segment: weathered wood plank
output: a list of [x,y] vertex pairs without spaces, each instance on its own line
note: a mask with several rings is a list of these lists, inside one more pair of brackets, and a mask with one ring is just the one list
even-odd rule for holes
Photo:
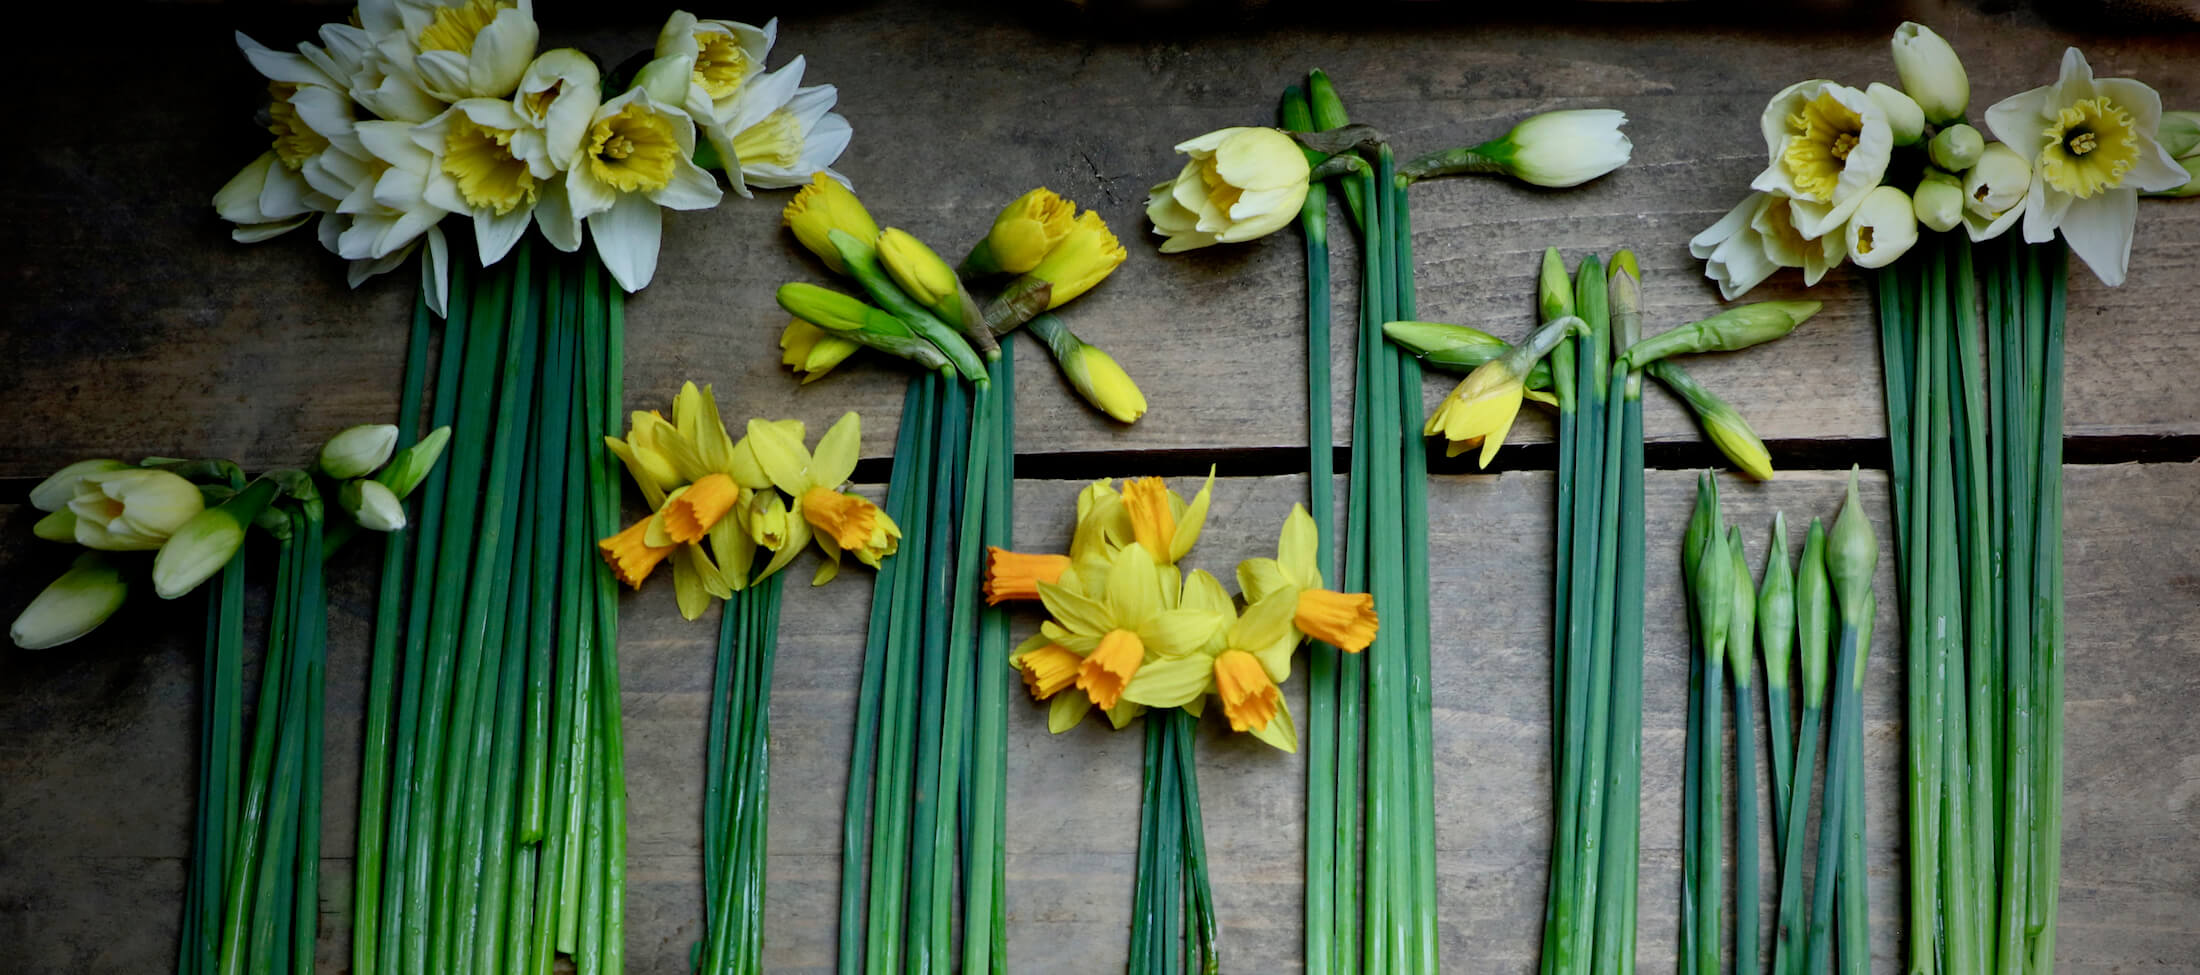
[[[2188,919],[2200,905],[2200,717],[2187,705],[2200,690],[2200,660],[2184,634],[2200,623],[2200,535],[2188,515],[2200,493],[2200,464],[2069,468],[2068,774],[2062,957],[2069,972],[2189,971],[2200,942]],[[157,969],[170,958],[191,813],[197,610],[190,600],[171,605],[146,604],[66,650],[0,655],[0,932],[24,973]],[[1550,474],[1435,478],[1432,493],[1439,878],[1445,963],[1454,970],[1532,971],[1548,856],[1548,601]],[[1094,725],[1049,737],[1041,710],[1018,700],[1010,708],[1009,936],[1012,969],[1102,971],[1121,965],[1136,825],[1139,736]],[[831,961],[840,813],[867,591],[861,572],[824,590],[789,586],[774,697],[774,778],[766,963],[774,971],[823,971]],[[715,626],[678,620],[663,582],[623,599],[622,658],[631,796],[629,955],[637,971],[677,971],[700,927],[700,760]],[[1230,972],[1297,969],[1303,764],[1209,724],[1199,739],[1208,838]],[[1673,553],[1692,498],[1684,472],[1650,475],[1641,959],[1654,967],[1672,950],[1687,658]],[[372,560],[353,553],[333,571],[323,966],[344,965],[358,714],[372,600]],[[1880,642],[1868,665],[1867,728],[1876,967],[1894,967],[1901,929],[1900,670],[1891,568],[1881,570]],[[1220,480],[1208,530],[1191,561],[1217,571],[1267,549],[1303,478]],[[1727,484],[1727,511],[1760,557],[1772,510],[1785,509],[1798,539],[1808,517],[1834,514],[1841,480],[1831,473],[1795,473],[1769,485]],[[1019,540],[1029,550],[1064,544],[1075,481],[1020,483]],[[0,609],[13,614],[48,571],[23,509],[0,510],[0,575],[29,582]],[[1883,478],[1867,476],[1866,502],[1885,529]]]
[[[1027,447],[1050,452],[1303,445],[1302,268],[1294,232],[1254,246],[1161,259],[1142,225],[1143,188],[1175,171],[1170,144],[1214,127],[1268,121],[1277,92],[1315,64],[1331,70],[1362,119],[1387,129],[1407,152],[1489,137],[1526,112],[1609,105],[1630,113],[1637,160],[1621,173],[1571,193],[1549,193],[1483,179],[1427,186],[1415,206],[1423,317],[1466,321],[1510,336],[1525,331],[1537,251],[1638,249],[1653,325],[1698,318],[1718,304],[1684,242],[1738,199],[1757,167],[1755,122],[1764,100],[1790,80],[1814,74],[1892,78],[1885,27],[1692,25],[1638,17],[1620,34],[1603,25],[1427,23],[1357,32],[1286,26],[1163,41],[1099,35],[965,9],[880,6],[785,18],[782,55],[807,54],[812,80],[836,83],[858,139],[843,164],[879,217],[958,253],[1008,197],[1041,182],[1099,210],[1124,237],[1131,256],[1117,277],[1077,304],[1072,324],[1141,379],[1154,412],[1129,429],[1084,410],[1030,349],[1021,395]],[[39,148],[0,159],[0,259],[12,292],[0,322],[0,477],[38,476],[69,458],[194,450],[266,467],[341,427],[391,415],[414,279],[404,272],[347,293],[339,266],[304,234],[256,247],[230,243],[206,201],[265,138],[250,122],[258,85],[228,41],[234,27],[282,47],[345,6],[216,4],[144,12],[143,29],[168,41],[135,53],[128,73],[85,77],[66,51],[22,38],[11,53],[28,75],[77,78],[81,95],[27,101],[19,123]],[[820,425],[847,408],[890,422],[899,405],[899,372],[867,363],[800,391],[776,367],[774,285],[823,275],[776,227],[784,192],[669,217],[659,281],[632,303],[627,379],[636,408],[656,406],[683,378],[719,384],[731,414],[799,415]],[[2080,270],[2072,283],[2068,430],[2076,436],[2200,434],[2200,390],[2184,380],[2200,344],[2178,315],[2200,246],[2200,207],[2148,202],[2126,287],[2105,290]],[[1873,440],[1881,436],[1874,335],[1864,283],[1843,272],[1815,291],[1828,310],[1782,346],[1698,367],[1771,440]],[[2049,31],[2027,14],[1985,16],[1951,6],[1935,22],[1970,57],[1973,88],[1982,101],[2047,81],[2063,44],[2081,42],[2103,75],[2135,75],[2159,86],[2170,106],[2200,103],[2185,36],[2077,36]],[[626,22],[579,34],[568,11],[548,11],[545,38],[619,56],[653,38],[657,25],[608,9],[587,16]],[[1690,421],[1656,393],[1645,420],[1652,439],[1693,439]],[[1339,256],[1339,322],[1350,322],[1350,257]],[[888,452],[891,422],[874,423],[868,454]],[[1801,287],[1790,273],[1757,296],[1795,296]],[[1339,368],[1339,416],[1352,370]],[[1540,423],[1525,423],[1521,440],[1546,437]]]

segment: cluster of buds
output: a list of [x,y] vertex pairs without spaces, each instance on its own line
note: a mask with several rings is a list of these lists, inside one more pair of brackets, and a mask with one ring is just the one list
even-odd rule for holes
[[[38,595],[10,626],[10,637],[20,648],[41,649],[68,643],[94,630],[123,605],[138,569],[123,553],[152,552],[149,579],[159,597],[172,600],[187,594],[228,565],[245,544],[249,528],[257,524],[274,536],[288,538],[290,522],[274,508],[287,498],[308,518],[322,518],[324,495],[332,491],[353,527],[394,532],[407,524],[402,501],[431,471],[450,433],[443,427],[399,452],[395,426],[367,424],[342,431],[322,446],[315,471],[274,470],[247,483],[238,467],[229,461],[150,459],[136,465],[110,459],[83,460],[66,466],[32,489],[31,503],[46,514],[32,527],[37,538],[81,547],[69,570]],[[352,529],[329,536],[341,540]]]

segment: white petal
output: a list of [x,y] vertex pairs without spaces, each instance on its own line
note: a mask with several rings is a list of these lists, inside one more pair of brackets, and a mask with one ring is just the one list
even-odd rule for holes
[[467,57],[455,51],[437,50],[419,54],[414,60],[415,69],[419,72],[425,89],[441,98],[456,101],[475,94],[470,90]]
[[1767,196],[1761,192],[1752,192],[1718,221],[1691,239],[1689,246],[1692,256],[1698,259],[1707,258],[1723,242],[1748,225]]
[[243,224],[263,223],[268,219],[258,205],[271,167],[279,165],[276,155],[270,150],[262,154],[243,168],[217,191],[212,201],[218,215],[232,223]]
[[535,214],[537,224],[546,239],[559,251],[571,253],[578,249],[581,241],[581,219],[572,212],[564,181],[551,181],[543,186],[538,197]]
[[2032,161],[2044,142],[2043,117],[2052,91],[2051,87],[2040,87],[2008,97],[1989,107],[1986,112],[1986,124],[1996,139],[2008,145],[2028,161]]
[[575,216],[584,219],[612,208],[618,202],[618,194],[613,188],[597,179],[586,164],[576,166],[568,171],[565,182],[570,206]]
[[599,256],[616,281],[629,293],[639,290],[651,281],[656,267],[660,244],[662,212],[657,206],[638,194],[623,196],[609,211],[588,218],[589,231],[594,238]]
[[2125,280],[2135,226],[2137,207],[2137,191],[2125,189],[2108,191],[2094,198],[2074,202],[2061,220],[2060,228],[2073,253],[2080,257],[2103,283],[2112,287],[2121,285]]
[[524,234],[530,222],[532,211],[530,207],[516,207],[501,216],[486,208],[475,211],[474,220],[478,251],[484,268],[502,259]]
[[298,54],[277,51],[260,44],[240,31],[233,35],[238,45],[254,68],[271,81],[302,85],[342,87],[341,82],[319,69],[304,57]]
[[2048,184],[2044,176],[2036,173],[2028,194],[2024,219],[2024,239],[2030,243],[2044,243],[2053,239],[2056,228],[2060,226],[2075,199],[2072,195],[2059,190]]
[[2096,79],[2094,86],[2097,92],[2132,114],[2139,130],[2150,134],[2159,128],[2162,112],[2160,95],[2151,87],[2135,79],[2121,78]]
[[267,219],[280,219],[311,211],[312,207],[307,203],[312,191],[301,175],[278,163],[269,167],[259,200],[260,211]]
[[531,15],[523,8],[507,8],[498,13],[492,23],[477,34],[468,62],[468,76],[472,87],[471,94],[500,98],[508,96],[518,84],[534,54],[540,31]]
[[805,58],[798,56],[777,70],[759,75],[746,82],[733,99],[728,126],[730,131],[739,133],[756,124],[775,111],[787,105],[800,85],[805,67]]
[[675,158],[672,177],[667,186],[649,195],[649,199],[657,205],[676,210],[694,210],[707,209],[716,205],[723,196],[715,179],[686,156]]
[[303,214],[287,220],[263,223],[241,224],[232,229],[231,234],[233,240],[240,243],[256,243],[278,236],[297,228],[311,218],[311,214]]
[[422,262],[423,288],[427,293],[429,307],[437,316],[447,316],[448,282],[448,245],[440,227],[433,227],[427,233],[427,250]]
[[2125,174],[2123,186],[2151,192],[2175,189],[2192,178],[2161,145],[2152,138],[2143,135],[2139,137],[2138,157],[2133,168]]

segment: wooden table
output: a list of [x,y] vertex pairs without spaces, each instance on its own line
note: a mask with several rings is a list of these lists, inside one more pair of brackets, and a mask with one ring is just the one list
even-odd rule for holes
[[[861,9],[784,19],[774,63],[806,53],[812,81],[837,83],[857,140],[841,164],[877,216],[952,249],[980,233],[1001,201],[1042,182],[1105,215],[1131,252],[1120,273],[1075,306],[1071,324],[1139,377],[1154,412],[1125,428],[1084,409],[1028,343],[1021,351],[1018,543],[1033,550],[1065,543],[1073,490],[1090,477],[1222,470],[1210,527],[1192,561],[1219,570],[1270,547],[1282,514],[1305,494],[1302,258],[1294,236],[1163,260],[1141,224],[1145,187],[1175,170],[1170,144],[1211,128],[1269,121],[1277,93],[1311,66],[1330,70],[1355,113],[1410,151],[1481,140],[1535,110],[1613,106],[1629,112],[1635,161],[1616,175],[1562,194],[1482,179],[1431,184],[1415,193],[1421,314],[1516,336],[1528,327],[1539,249],[1641,255],[1651,328],[1698,318],[1719,304],[1684,243],[1731,205],[1760,164],[1754,124],[1765,98],[1788,81],[1820,74],[1892,81],[1885,23],[1807,29],[1688,24],[1592,5],[1560,27],[1419,21],[1361,31],[1260,22],[1153,41],[960,10]],[[29,531],[28,486],[78,457],[182,453],[232,457],[254,469],[302,462],[335,429],[393,416],[413,277],[403,272],[347,293],[340,265],[303,234],[251,247],[230,243],[206,201],[265,137],[249,123],[257,83],[227,41],[234,26],[283,47],[341,8],[213,3],[132,10],[126,50],[19,44],[13,62],[48,88],[15,109],[22,149],[0,158],[0,250],[12,298],[0,312],[0,572],[11,617],[60,566]],[[2070,972],[2200,971],[2200,567],[2199,332],[2189,326],[2200,204],[2145,203],[2128,285],[2114,290],[2072,271],[2067,403],[2068,768],[2061,957]],[[0,653],[0,932],[13,972],[149,971],[171,963],[191,818],[198,614],[145,598],[93,637],[56,651]],[[1487,476],[1443,466],[1431,482],[1439,869],[1444,960],[1451,971],[1533,970],[1548,853],[1548,615],[1552,482],[1547,451],[1510,451]],[[800,389],[776,368],[774,284],[820,276],[776,224],[784,192],[669,218],[658,282],[630,303],[626,383],[632,408],[661,408],[682,379],[715,383],[728,417],[864,413],[867,457],[889,452],[905,373],[868,359]],[[1139,738],[1088,727],[1049,737],[1039,708],[1012,703],[1008,913],[1011,965],[1020,971],[1119,971],[1127,933]],[[631,800],[629,953],[637,972],[680,971],[700,924],[701,754],[714,626],[680,621],[663,582],[624,599],[621,646]],[[778,680],[766,963],[777,972],[830,967],[840,811],[868,574],[819,590],[788,588]],[[1728,511],[1761,554],[1771,513],[1831,516],[1849,463],[1884,466],[1875,328],[1863,278],[1843,271],[1809,293],[1826,311],[1778,346],[1703,362],[1695,371],[1752,419],[1788,472],[1766,486],[1727,480]],[[1686,655],[1674,559],[1694,468],[1713,460],[1673,401],[1654,393],[1647,411],[1650,562],[1640,958],[1654,969],[1672,952]],[[1298,968],[1303,769],[1299,761],[1208,726],[1199,762],[1228,971]],[[2063,45],[2081,44],[2100,73],[2147,79],[2171,107],[2200,105],[2191,35],[2065,36],[2025,16],[1947,11],[1935,23],[1966,54],[1979,103],[2051,80]],[[375,561],[360,551],[332,566],[322,967],[346,968],[354,777]],[[1889,568],[1866,704],[1875,961],[1895,968],[1902,939],[1900,652]],[[654,21],[572,35],[581,11],[551,7],[544,38],[619,57],[655,37]],[[1350,329],[1338,329],[1335,428],[1349,431]],[[1867,498],[1884,529],[1884,477],[1867,473]],[[1800,296],[1792,271],[1751,297]],[[1547,440],[1538,419],[1518,439]]]

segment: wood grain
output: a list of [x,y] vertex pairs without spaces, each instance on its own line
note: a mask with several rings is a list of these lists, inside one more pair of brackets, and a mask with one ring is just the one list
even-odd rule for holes
[[[1028,451],[1210,450],[1304,445],[1303,256],[1294,230],[1253,245],[1162,259],[1141,221],[1146,186],[1175,172],[1174,142],[1220,126],[1268,122],[1281,89],[1317,65],[1331,71],[1360,119],[1386,129],[1405,154],[1489,138],[1532,111],[1609,105],[1629,112],[1636,159],[1618,174],[1563,194],[1486,179],[1441,182],[1418,189],[1415,213],[1421,315],[1517,335],[1527,330],[1537,252],[1553,244],[1575,257],[1631,245],[1640,254],[1652,327],[1699,318],[1719,305],[1684,243],[1738,200],[1758,166],[1756,120],[1766,98],[1799,77],[1892,78],[1885,24],[1743,25],[1597,9],[1614,23],[1484,23],[1440,15],[1363,31],[1277,21],[1234,30],[1148,27],[1142,36],[958,6],[827,8],[782,19],[779,57],[806,54],[811,81],[837,83],[857,140],[842,164],[882,223],[906,227],[953,255],[982,232],[1000,203],[1044,183],[1105,215],[1130,251],[1116,277],[1074,305],[1073,328],[1114,354],[1145,388],[1154,412],[1127,429],[1083,408],[1030,348],[1021,399]],[[0,159],[0,257],[10,292],[0,323],[0,477],[34,477],[78,457],[188,452],[231,457],[255,468],[295,462],[335,429],[392,415],[414,277],[403,271],[347,293],[339,264],[303,233],[253,247],[231,243],[207,200],[266,139],[251,121],[260,86],[228,39],[232,27],[284,47],[349,5],[220,2],[138,9],[132,23],[165,42],[133,51],[129,72],[82,72],[75,50],[23,35],[4,42],[26,76],[72,78],[70,94],[25,100],[16,124],[38,147]],[[888,453],[901,371],[867,362],[800,390],[776,367],[777,283],[825,276],[776,226],[785,191],[668,218],[658,281],[632,302],[626,376],[633,408],[661,407],[682,379],[716,383],[731,415],[798,415],[820,427],[848,408],[871,418],[866,455]],[[2153,201],[2145,204],[2128,285],[2105,290],[2082,270],[2072,280],[2068,431],[2075,437],[2200,434],[2200,388],[2187,381],[2200,345],[2181,312],[2200,248],[2200,206]],[[1778,347],[1702,362],[1696,370],[1776,443],[1872,441],[1883,434],[1866,284],[1844,271],[1810,293],[1828,305],[1820,317]],[[1967,55],[1979,102],[2049,81],[2063,45],[2081,43],[2101,74],[2143,77],[2173,106],[2200,103],[2190,35],[2078,36],[2047,29],[2028,14],[1983,15],[1949,5],[1934,22]],[[543,14],[546,43],[575,43],[615,62],[656,35],[640,11],[549,5]],[[1652,440],[1694,440],[1692,423],[1658,392],[1645,417]],[[1351,322],[1351,256],[1338,255],[1339,323]],[[1790,271],[1752,297],[1796,297],[1801,284]],[[1334,409],[1346,417],[1351,368],[1341,367]],[[1337,362],[1349,363],[1349,328],[1339,328]],[[1548,437],[1534,421],[1516,433],[1523,442]]]
[[[2200,624],[2199,464],[2069,468],[2068,742],[2061,971],[2191,972],[2200,953],[2200,713],[2200,652],[2184,635]],[[153,970],[169,962],[191,815],[197,603],[145,603],[85,641],[56,651],[0,654],[0,930],[11,947],[11,969],[25,973]],[[1548,852],[1548,649],[1551,475],[1532,472],[1432,480],[1438,859],[1444,963],[1452,971],[1533,971]],[[1008,937],[1013,971],[1120,971],[1127,936],[1140,737],[1091,724],[1055,737],[1020,694],[1011,701]],[[864,572],[826,588],[788,587],[773,708],[773,778],[766,958],[771,971],[822,972],[831,964],[840,813],[868,587]],[[636,971],[679,971],[700,925],[700,769],[714,625],[679,621],[666,582],[623,598],[621,649],[631,796],[629,955]],[[1199,770],[1228,971],[1298,971],[1303,764],[1209,723],[1201,729]],[[1655,968],[1671,958],[1687,660],[1674,557],[1692,495],[1687,473],[1653,472],[1648,483],[1649,590],[1646,641],[1641,964]],[[360,692],[372,601],[372,558],[350,552],[332,571],[322,969],[344,969]],[[1881,568],[1879,641],[1868,663],[1866,721],[1875,968],[1893,969],[1901,941],[1900,663],[1891,568]],[[1194,564],[1219,571],[1270,548],[1284,512],[1304,495],[1303,478],[1222,479]],[[1797,543],[1808,518],[1835,514],[1842,484],[1835,474],[1798,473],[1768,485],[1726,484],[1727,514],[1761,558],[1773,510],[1787,512]],[[1020,481],[1017,539],[1033,551],[1065,543],[1076,481]],[[0,575],[35,580],[54,570],[27,532],[27,509],[0,510]],[[1883,478],[1867,474],[1866,502],[1886,541]],[[12,614],[29,596],[28,586],[0,608]]]

